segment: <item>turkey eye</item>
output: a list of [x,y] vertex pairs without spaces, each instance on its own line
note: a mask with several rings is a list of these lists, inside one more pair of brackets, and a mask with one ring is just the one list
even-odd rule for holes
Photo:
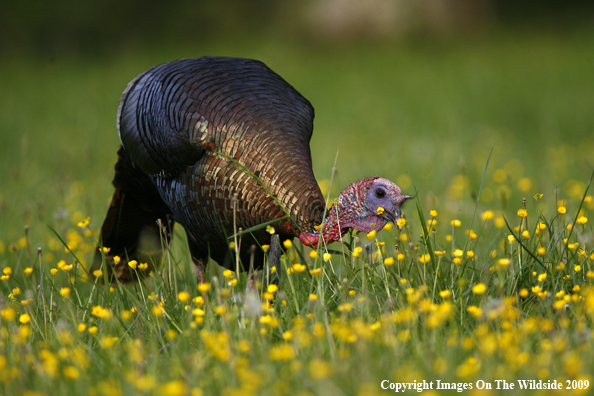
[[375,192],[376,197],[381,198],[383,198],[385,195],[385,191],[382,189],[377,189]]

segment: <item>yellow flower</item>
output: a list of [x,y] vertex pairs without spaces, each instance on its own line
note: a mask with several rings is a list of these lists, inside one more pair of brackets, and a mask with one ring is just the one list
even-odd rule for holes
[[93,326],[88,329],[88,332],[93,335],[97,333],[98,332],[98,328],[97,326]]
[[451,226],[456,227],[460,227],[461,225],[461,221],[457,219],[455,219],[451,221]]
[[93,271],[93,276],[97,278],[101,277],[103,275],[103,271],[99,269],[100,270],[97,270]]
[[377,206],[377,215],[382,215],[384,213],[385,209],[383,207],[379,206],[378,208]]
[[574,271],[576,272],[580,272],[581,270],[581,266],[579,265],[575,265],[574,267]]
[[474,256],[474,252],[470,250],[468,252],[467,250],[467,254],[466,252],[468,258],[473,258]]
[[186,302],[190,300],[191,296],[189,292],[185,291],[182,291],[178,293],[177,296],[178,301],[182,302]]
[[469,230],[468,233],[470,239],[475,241],[478,236],[473,230]]
[[5,267],[3,270],[3,272],[4,274],[9,276],[12,275],[12,268],[10,267]]
[[396,258],[397,258],[398,261],[404,261],[405,259],[405,255],[403,253],[399,253]]
[[294,348],[290,345],[286,343],[282,343],[274,346],[269,349],[268,356],[270,360],[277,361],[285,361],[292,360],[296,356],[296,352]]
[[498,265],[502,267],[506,267],[510,265],[511,261],[509,258],[502,258],[498,260]]
[[324,253],[323,255],[323,259],[326,263],[327,262],[331,259],[331,254],[329,253]]
[[109,348],[113,347],[118,340],[118,337],[112,336],[106,336],[99,340],[99,342],[100,346],[105,349],[109,349]]
[[84,323],[80,323],[77,327],[77,331],[79,332],[83,332],[87,329],[87,325]]
[[446,289],[439,292],[439,296],[444,299],[450,297],[452,293],[451,290]]
[[294,263],[296,264],[293,264],[292,268],[288,268],[293,270],[296,272],[301,273],[299,272],[304,272],[307,268],[306,266],[298,263]]
[[97,305],[92,308],[91,314],[97,317],[105,319],[110,319],[112,316],[111,310],[104,308],[100,305]]
[[207,293],[210,289],[210,283],[202,283],[197,285],[198,290],[202,293]]
[[109,253],[111,248],[107,247],[104,247],[100,250],[102,250],[102,252],[106,254]]
[[530,234],[528,230],[524,230],[521,235],[522,235],[523,238],[528,239],[530,238]]
[[539,282],[543,282],[547,277],[547,273],[543,273],[537,276],[539,277],[537,278]]
[[370,239],[374,239],[376,236],[376,231],[374,230],[370,231],[372,232],[367,233],[367,238]]
[[459,258],[463,256],[463,251],[459,249],[455,249],[453,253],[454,258],[455,257],[458,257]]
[[62,287],[59,292],[63,297],[68,298],[70,295],[70,288],[66,287]]
[[359,256],[362,252],[363,251],[362,247],[356,247],[353,252],[352,254],[355,258],[359,257]]
[[433,218],[438,217],[438,212],[436,210],[432,210],[431,209],[430,214]]
[[192,314],[195,316],[199,316],[200,317],[205,315],[205,311],[203,309],[199,308],[194,308],[196,309],[192,310]]
[[431,257],[430,258],[430,254],[424,254],[419,257],[419,262],[424,263],[422,264],[429,262]]
[[350,296],[352,296],[356,295],[356,291],[354,290],[350,290],[349,293]]
[[482,309],[473,305],[467,308],[467,310],[470,314],[476,318],[480,318],[482,315]]
[[66,266],[66,264],[61,267],[62,272],[63,271],[68,272],[72,269],[74,265],[72,264],[67,264]]
[[164,315],[164,311],[163,308],[158,305],[154,305],[156,306],[153,306],[152,311],[153,315],[159,317]]
[[497,228],[503,228],[505,225],[505,219],[502,217],[497,217],[499,218],[495,219],[495,223],[494,223]]
[[583,216],[580,216],[577,220],[578,223],[582,225],[586,224],[588,220],[587,217]]
[[309,270],[309,272],[312,276],[316,276],[320,274],[321,274],[321,268],[315,268],[317,269],[313,269]]
[[384,227],[384,228],[386,231],[390,231],[392,229],[393,225],[392,223],[387,223]]
[[78,222],[77,226],[81,228],[83,228],[87,227],[90,221],[90,217],[87,217],[85,220]]
[[481,219],[484,221],[488,221],[493,219],[494,217],[494,212],[491,210],[487,210],[481,214]]
[[522,218],[528,217],[527,216],[527,210],[523,208],[522,208],[517,211],[517,215]]
[[268,233],[272,235],[275,234],[275,228],[269,225],[266,228],[266,230]]
[[525,298],[526,297],[530,294],[529,293],[527,289],[524,288],[520,290],[519,294],[520,296]]
[[16,318],[16,311],[13,309],[9,307],[8,307],[1,310],[0,311],[0,315],[2,318],[3,319],[8,322],[14,321]]
[[33,273],[33,269],[32,267],[28,267],[23,270],[23,271],[25,275],[31,275]]
[[316,301],[318,300],[318,296],[315,294],[310,294],[309,296],[309,300],[312,301]]
[[546,254],[546,248],[545,248],[541,246],[537,250],[538,255],[543,256]]
[[516,240],[515,239],[514,235],[509,234],[507,238],[510,243],[512,243]]
[[269,286],[268,284],[267,291],[272,294],[273,294],[278,290],[278,286],[275,284],[270,284]]
[[[75,380],[79,378],[80,374],[78,370],[78,369],[73,366],[67,365],[69,366],[64,367],[63,371],[64,377],[71,380]],[[79,225],[80,227],[80,222]]]
[[522,177],[524,178],[519,179],[517,183],[517,186],[520,191],[525,192],[526,192],[530,190],[532,186],[532,182],[530,178],[526,177]]
[[323,379],[328,377],[332,371],[332,366],[327,362],[318,358],[310,360],[309,367],[308,371],[309,375],[312,379],[317,380]]
[[270,246],[266,244],[261,246],[262,249],[265,253],[269,250]]
[[26,313],[20,315],[19,320],[20,323],[25,324],[30,322],[30,315]]
[[166,383],[161,386],[159,394],[166,396],[182,396],[187,394],[186,383],[182,381],[177,380],[175,381],[171,381]]
[[128,266],[133,269],[136,269],[138,264],[136,260],[131,260],[128,262]]
[[58,272],[58,269],[57,268],[53,268],[51,269],[50,270],[51,274],[55,276]]
[[311,252],[310,250],[309,256],[313,259],[317,258],[318,256],[318,255],[317,251],[313,250]]
[[558,210],[558,213],[563,214],[567,213],[566,212],[566,207],[562,206],[559,206],[557,210]]
[[405,226],[406,222],[406,219],[405,218],[401,218],[397,221],[396,225],[401,228]]
[[139,264],[138,265],[138,269],[142,270],[146,270],[148,267],[148,263],[141,263]]
[[233,271],[229,270],[225,270],[223,273],[224,277],[228,279],[232,277],[233,275]]
[[389,257],[385,259],[384,260],[384,264],[387,266],[392,266],[394,263],[394,259],[393,257]]
[[479,283],[472,287],[472,292],[479,295],[484,294],[487,288],[485,284],[483,283]]
[[114,264],[117,264],[115,265],[119,264],[119,263],[121,259],[119,256],[113,256],[113,258],[112,258],[114,262]]
[[536,201],[540,201],[538,200],[542,199],[543,195],[542,193],[538,193],[534,195],[533,197]]
[[288,239],[284,241],[283,240],[283,245],[285,248],[286,249],[290,249],[293,245],[292,246],[292,241]]
[[531,288],[531,291],[536,294],[540,293],[542,291],[542,287],[537,285]]
[[234,249],[236,245],[235,242],[230,242],[229,245],[229,249]]

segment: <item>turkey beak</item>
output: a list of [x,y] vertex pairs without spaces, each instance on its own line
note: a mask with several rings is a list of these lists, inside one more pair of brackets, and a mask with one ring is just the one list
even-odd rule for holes
[[386,210],[384,211],[383,216],[386,220],[396,223],[401,217],[401,207],[407,200],[411,198],[410,196],[406,195],[400,195],[396,198],[395,203],[390,211]]
[[410,200],[411,196],[405,195],[401,195],[397,197],[396,202],[400,208],[409,198]]

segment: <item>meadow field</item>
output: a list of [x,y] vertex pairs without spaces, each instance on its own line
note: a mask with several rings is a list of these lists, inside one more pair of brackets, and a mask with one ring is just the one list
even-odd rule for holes
[[[401,391],[435,395],[462,394],[473,395],[590,394],[594,383],[594,186],[594,29],[578,28],[564,32],[507,31],[454,40],[355,43],[311,46],[301,42],[239,39],[236,43],[197,43],[195,47],[132,48],[102,57],[64,55],[47,58],[19,54],[0,61],[0,395],[227,395],[384,395]],[[403,211],[406,219],[377,233],[348,233],[343,241],[314,251],[297,242],[283,246],[278,285],[267,285],[260,273],[255,291],[247,287],[247,273],[226,271],[210,262],[206,284],[198,284],[182,227],[176,227],[173,243],[159,272],[134,285],[106,285],[89,277],[89,267],[113,189],[111,182],[119,142],[115,122],[119,98],[127,83],[148,67],[174,59],[203,55],[239,56],[262,60],[311,101],[316,110],[312,152],[315,174],[330,203],[350,182],[373,175],[392,179],[412,198]]]

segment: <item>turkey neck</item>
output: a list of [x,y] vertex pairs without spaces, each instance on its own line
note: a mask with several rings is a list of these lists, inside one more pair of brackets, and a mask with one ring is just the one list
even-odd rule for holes
[[351,185],[339,195],[337,202],[332,205],[328,211],[320,230],[314,229],[310,231],[304,231],[299,235],[299,239],[306,245],[317,248],[320,243],[327,244],[334,242],[339,241],[341,237],[347,233],[349,229],[353,227],[355,222],[364,221],[366,210],[357,202],[364,202],[364,196],[360,196],[360,190],[355,185]]

